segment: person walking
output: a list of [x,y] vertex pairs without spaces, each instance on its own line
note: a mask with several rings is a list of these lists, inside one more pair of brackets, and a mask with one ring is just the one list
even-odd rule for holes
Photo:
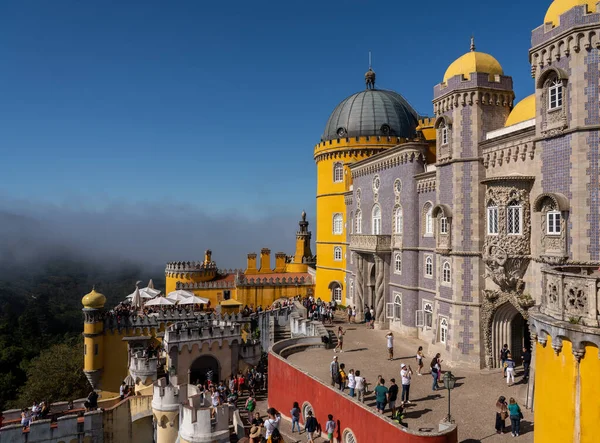
[[330,364],[331,384],[331,386],[335,386],[339,376],[339,368],[338,357],[334,356],[332,361]]
[[392,332],[390,330],[386,336],[387,340],[388,356],[388,360],[392,361],[393,360],[394,348],[394,337]]
[[314,434],[317,429],[317,421],[315,417],[313,417],[313,413],[312,410],[308,410],[305,425],[305,430],[307,437],[309,443],[314,443]]
[[410,367],[403,363],[401,366],[401,375],[402,391],[401,398],[403,407],[404,406],[411,403],[409,399],[411,379],[413,371]]
[[423,351],[423,347],[421,346],[419,346],[416,356],[416,360],[418,369],[417,375],[421,376],[422,375],[421,371],[423,367],[423,357],[424,359]]
[[352,318],[352,308],[350,305],[347,309],[347,320],[350,325]]
[[352,310],[352,323],[356,323],[356,306],[354,306]]
[[299,423],[300,415],[300,410],[298,402],[294,402],[292,408],[290,412],[290,416],[292,421],[292,433],[294,433],[294,430],[297,426],[298,433],[300,433],[300,427]]
[[355,374],[355,389],[357,396],[357,400],[362,403],[364,403],[364,398],[366,381],[365,380],[361,375],[360,370],[357,370]]
[[337,333],[338,342],[336,347],[334,350],[334,352],[338,352],[338,348],[340,352],[343,352],[343,337],[345,334],[345,332],[341,325],[340,327],[339,325]]
[[505,421],[508,416],[508,410],[506,400],[504,396],[500,396],[496,404],[496,414],[495,429],[497,434],[502,434],[504,430],[505,426]]
[[438,383],[438,378],[440,370],[441,370],[440,365],[440,355],[438,352],[435,357],[432,360],[430,364],[432,378],[433,378],[432,390],[436,392],[439,388]]
[[375,389],[376,401],[376,408],[379,413],[383,414],[389,397],[389,389],[385,385],[385,381],[382,377],[379,381],[379,383]]
[[[268,417],[264,424],[266,432],[265,438],[268,440],[277,428],[278,431],[280,423],[281,416],[274,407],[272,407],[267,410]],[[279,434],[279,432],[276,433]]]
[[348,381],[347,386],[349,389],[349,396],[354,398],[355,394],[356,381],[355,379],[354,370],[350,369],[348,373]]
[[334,433],[336,428],[336,424],[333,420],[333,415],[329,413],[328,417],[328,421],[326,423],[326,427],[325,427],[329,443],[334,443]]
[[246,401],[245,406],[248,416],[248,421],[251,422],[253,418],[255,409],[256,407],[256,401],[253,396],[249,396]]
[[364,318],[365,324],[367,329],[370,329],[371,318],[371,314],[369,309],[367,307],[364,312]]
[[531,363],[531,352],[525,347],[523,347],[523,350],[522,359],[524,371],[523,378],[524,382],[527,382],[529,378],[530,367]]
[[511,397],[507,406],[511,422],[511,426],[512,436],[516,437],[520,435],[520,422],[523,416],[519,406],[514,398]]
[[506,365],[505,365],[507,358],[508,354],[510,354],[510,351],[507,344],[504,344],[500,352],[501,367],[503,368],[503,377],[507,376],[506,375]]
[[[514,385],[515,380],[514,375],[515,371],[515,367],[516,365],[510,353],[509,354],[508,352],[507,357],[505,364],[506,368],[506,377],[507,385],[512,386],[513,383]],[[508,381],[512,379],[512,383]]]
[[391,384],[388,390],[389,407],[390,407],[392,414],[391,418],[394,419],[396,416],[396,402],[399,391],[399,388],[395,381],[395,378],[391,378]]

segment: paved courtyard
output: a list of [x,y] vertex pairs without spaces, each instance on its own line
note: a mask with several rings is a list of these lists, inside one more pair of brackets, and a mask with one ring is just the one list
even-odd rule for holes
[[[395,378],[400,385],[400,364],[405,363],[412,366],[415,373],[410,392],[412,404],[405,412],[405,422],[410,429],[427,428],[437,428],[438,423],[447,415],[448,401],[448,391],[444,389],[432,392],[432,379],[428,367],[432,356],[426,355],[424,361],[423,376],[417,376],[414,356],[421,342],[415,339],[402,337],[395,333],[395,361],[387,361],[386,330],[367,330],[363,324],[344,324],[336,323],[335,328],[340,324],[347,329],[344,342],[344,353],[334,354],[333,350],[312,349],[290,356],[288,360],[298,367],[329,384],[329,365],[334,355],[339,355],[339,363],[345,363],[347,371],[352,369],[361,371],[373,388],[379,374],[383,376],[388,387],[390,378]],[[512,396],[522,405],[524,419],[521,423],[521,435],[517,441],[533,442],[533,413],[523,407],[526,386],[519,383],[522,377],[520,369],[517,370],[516,385],[509,387],[499,371],[475,370],[462,369],[459,367],[450,369],[457,378],[455,389],[451,392],[451,413],[457,424],[460,442],[491,442],[512,440],[508,426],[504,435],[497,435],[494,430],[495,412],[495,402],[500,395],[504,395],[507,399]],[[375,401],[372,393],[367,396],[365,404],[375,407]],[[505,424],[510,425],[508,418]]]

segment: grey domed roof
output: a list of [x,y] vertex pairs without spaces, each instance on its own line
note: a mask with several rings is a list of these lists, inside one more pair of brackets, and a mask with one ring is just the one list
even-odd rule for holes
[[392,91],[373,89],[367,89],[351,96],[342,101],[334,110],[328,120],[322,139],[324,141],[340,138],[363,136],[393,136],[411,138],[415,136],[415,129],[418,125],[418,114],[400,94]]

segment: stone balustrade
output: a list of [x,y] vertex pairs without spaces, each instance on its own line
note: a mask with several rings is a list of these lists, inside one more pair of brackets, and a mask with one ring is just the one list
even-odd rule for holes
[[372,253],[390,252],[392,247],[392,240],[390,235],[373,235],[355,234],[350,236],[350,249],[354,251]]
[[598,310],[598,295],[600,291],[600,273],[597,266],[575,266],[570,265],[543,269],[542,274],[544,287],[540,312],[558,320],[585,326],[598,327],[600,318]]

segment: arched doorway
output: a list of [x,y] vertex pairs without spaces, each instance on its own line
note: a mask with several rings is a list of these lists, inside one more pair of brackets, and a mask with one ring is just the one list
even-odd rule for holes
[[214,357],[210,355],[203,355],[194,360],[190,368],[189,379],[189,383],[193,384],[204,383],[209,379],[214,383],[218,383],[220,380],[220,365],[218,360]]
[[368,283],[368,293],[365,299],[365,304],[370,307],[375,305],[375,285],[376,277],[375,272],[376,272],[374,263],[370,265],[370,269]]
[[528,324],[522,314],[518,311],[514,305],[509,302],[506,302],[497,308],[494,314],[492,322],[492,349],[493,367],[498,368],[501,366],[500,355],[500,350],[504,344],[508,344],[513,359],[517,365],[521,365],[522,347],[530,348],[530,340]]

